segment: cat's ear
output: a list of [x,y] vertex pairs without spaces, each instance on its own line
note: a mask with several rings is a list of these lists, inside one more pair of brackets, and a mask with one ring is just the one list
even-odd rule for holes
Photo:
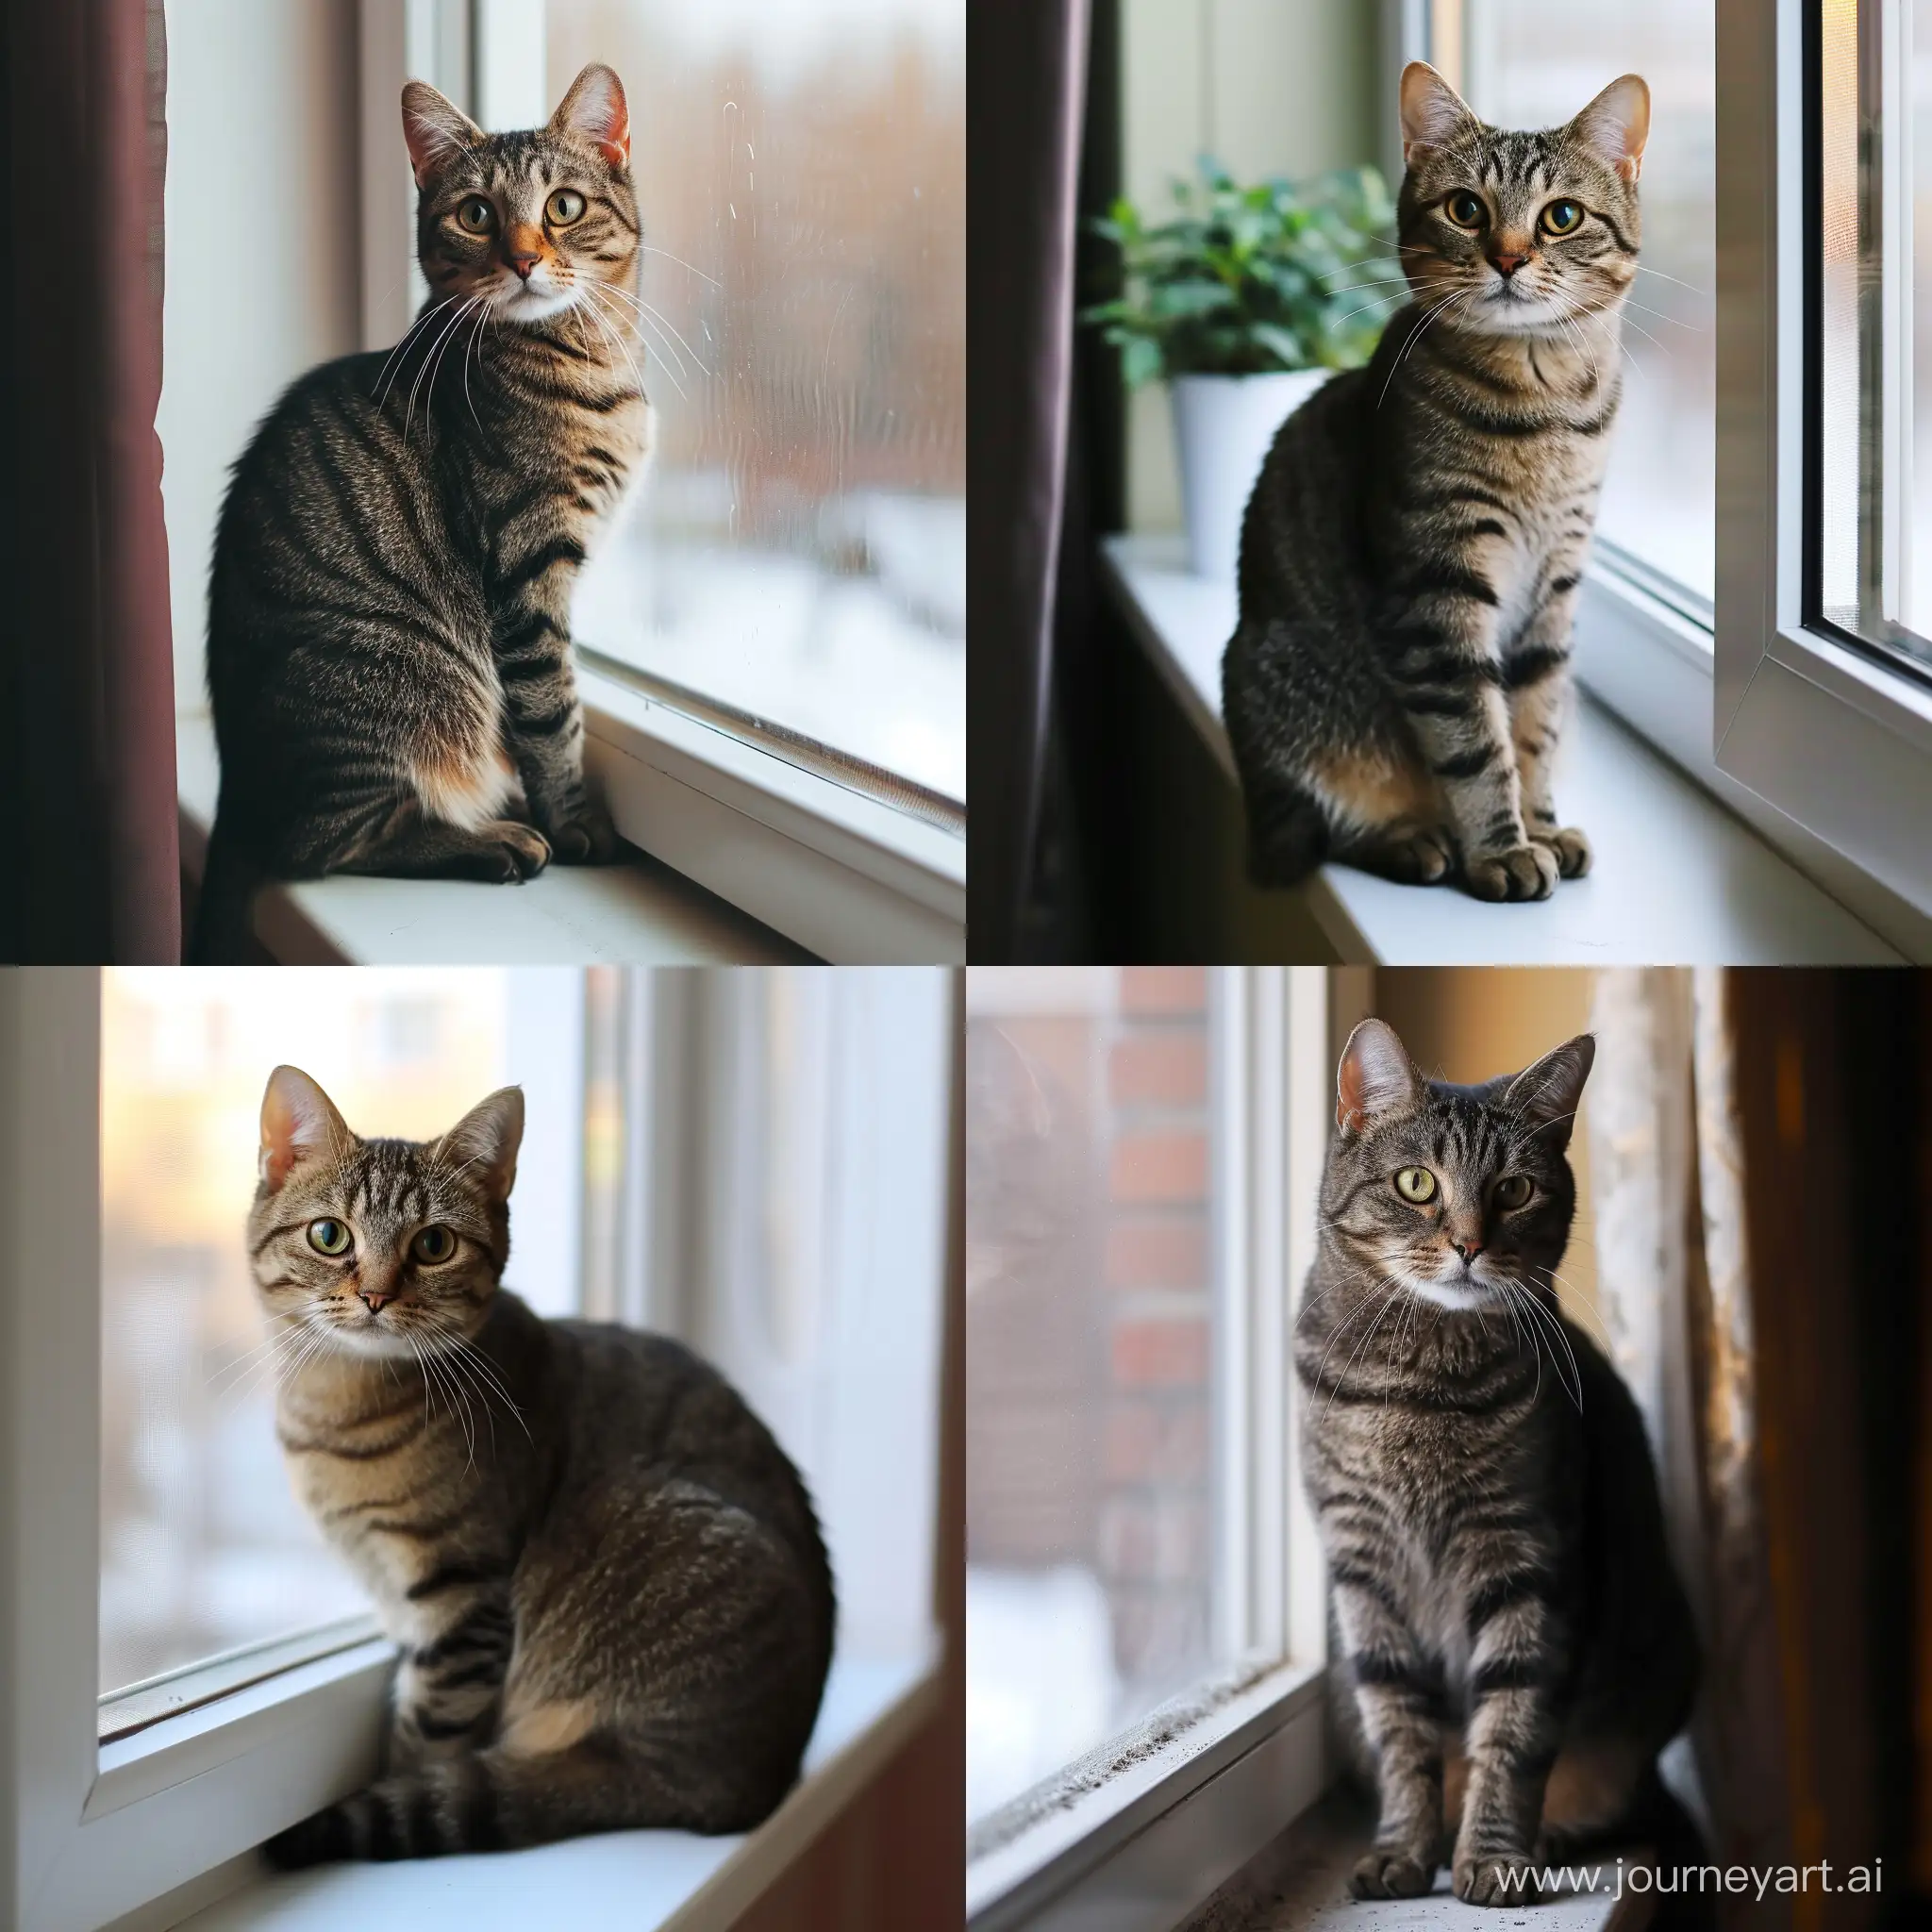
[[623,85],[614,71],[602,63],[590,63],[580,72],[548,124],[552,132],[574,133],[596,146],[612,168],[623,168],[628,165],[630,147],[630,124]]
[[437,1159],[477,1175],[496,1202],[507,1202],[514,1183],[518,1155],[525,1125],[525,1102],[521,1087],[511,1086],[498,1090],[472,1109],[436,1146]]
[[1413,1111],[1423,1095],[1424,1083],[1392,1027],[1378,1019],[1361,1021],[1349,1038],[1338,1073],[1337,1124],[1343,1132],[1359,1133],[1385,1117]]
[[485,131],[438,91],[425,82],[411,80],[403,88],[401,99],[403,126],[416,184],[421,190],[452,156],[485,140]]
[[1440,73],[1424,61],[1408,62],[1401,77],[1399,100],[1405,163],[1416,148],[1443,145],[1462,127],[1475,123],[1477,118]]
[[1561,1152],[1569,1143],[1582,1091],[1594,1060],[1594,1039],[1584,1033],[1552,1051],[1509,1081],[1500,1099],[1501,1108],[1530,1124],[1543,1143]]
[[296,1068],[281,1064],[271,1074],[263,1098],[260,1119],[259,1179],[270,1193],[277,1192],[296,1163],[319,1157],[340,1158],[356,1145],[356,1139],[325,1091],[313,1079]]
[[1612,166],[1627,181],[1634,184],[1639,178],[1650,124],[1650,92],[1642,77],[1628,73],[1607,85],[1574,119],[1572,125],[1578,137]]

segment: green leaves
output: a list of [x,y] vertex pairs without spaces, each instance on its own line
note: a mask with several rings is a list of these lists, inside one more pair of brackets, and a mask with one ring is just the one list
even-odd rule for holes
[[1124,199],[1089,226],[1118,251],[1106,299],[1082,311],[1080,318],[1123,351],[1123,375],[1129,386],[1190,373],[1248,374],[1318,367],[1357,367],[1372,356],[1384,319],[1400,305],[1397,258],[1380,242],[1395,213],[1382,176],[1372,167],[1339,171],[1298,185],[1276,178],[1244,187],[1205,156],[1198,182],[1174,182],[1176,216],[1153,227]]

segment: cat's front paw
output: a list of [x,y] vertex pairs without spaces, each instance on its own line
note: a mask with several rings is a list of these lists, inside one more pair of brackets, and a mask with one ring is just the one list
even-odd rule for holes
[[1465,865],[1465,883],[1472,895],[1487,901],[1543,900],[1552,894],[1558,875],[1558,860],[1553,849],[1533,841],[1521,846],[1471,858]]
[[608,864],[617,857],[619,839],[609,814],[599,805],[588,801],[571,816],[550,827],[549,838],[554,856],[560,864]]
[[474,858],[462,868],[471,875],[494,883],[520,883],[541,873],[552,858],[552,848],[541,833],[530,825],[512,820],[500,820],[484,826]]
[[1389,835],[1377,870],[1399,882],[1422,885],[1434,885],[1451,874],[1455,864],[1455,849],[1448,831],[1431,824],[1399,828]]
[[1349,1882],[1351,1894],[1358,1899],[1388,1899],[1424,1896],[1433,1889],[1436,1862],[1427,1853],[1409,1846],[1377,1844],[1356,1862]]
[[1457,1897],[1474,1906],[1520,1906],[1541,1896],[1537,1871],[1525,1854],[1509,1852],[1471,1855],[1458,1852],[1452,1868],[1452,1888]]
[[1533,842],[1553,852],[1556,858],[1560,877],[1570,879],[1585,876],[1590,872],[1592,857],[1591,847],[1586,836],[1578,827],[1535,829],[1532,834]]

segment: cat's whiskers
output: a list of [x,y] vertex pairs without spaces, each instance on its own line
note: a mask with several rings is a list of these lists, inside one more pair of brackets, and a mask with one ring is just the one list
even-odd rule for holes
[[[302,1341],[308,1339],[308,1325],[305,1318],[297,1316],[279,1327],[264,1341],[218,1368],[208,1379],[208,1394],[220,1403],[243,1400],[244,1392],[259,1383],[265,1371],[273,1371],[279,1359],[292,1358]],[[225,1390],[215,1386],[230,1374],[235,1377]]]
[[416,332],[438,313],[458,298],[451,295],[414,320],[389,354],[378,373],[374,398],[375,407],[380,408],[383,399],[384,378],[391,375],[391,367],[408,346]]
[[622,310],[607,311],[621,320],[625,329],[634,334],[641,346],[644,346],[641,331],[642,326],[650,326],[657,337],[666,360],[675,365],[680,376],[690,374],[674,342],[644,312],[635,297],[608,283],[601,283],[586,292],[593,292],[598,296],[615,296],[632,304],[632,314],[626,314]]
[[677,263],[714,288],[723,290],[724,284],[671,251],[653,245],[639,242],[638,246],[641,253],[659,255]]
[[1403,344],[1392,364],[1377,402],[1378,410],[1386,400],[1396,375],[1427,331],[1441,315],[1458,303],[1467,303],[1481,291],[1479,286],[1453,291],[1437,302]]
[[[451,336],[466,311],[470,302],[478,298],[472,297],[457,311],[426,353],[414,379],[406,406],[403,438],[406,444],[415,399],[441,346]],[[428,433],[428,407],[425,403],[425,437]]]
[[1635,264],[1638,273],[1657,275],[1703,297],[1708,300],[1708,291],[1697,286],[1640,262]]
[[457,316],[437,348],[429,375],[428,391],[425,396],[425,433],[433,435],[433,392],[441,364],[463,322],[473,308],[480,308],[487,299],[479,295],[471,298],[458,312]]
[[480,338],[490,319],[491,305],[487,302],[482,305],[475,328],[471,332],[463,354],[463,386],[465,401],[480,434],[482,428],[471,392],[469,370],[472,354],[479,350]]
[[652,322],[654,325],[661,324],[691,357],[696,367],[708,376],[714,377],[715,373],[682,336],[675,326],[664,313],[640,295],[621,289],[612,284],[599,284],[603,292],[615,295],[634,305],[641,318]]
[[461,1362],[472,1375],[479,1377],[479,1395],[486,1390],[500,1400],[528,1438],[529,1431],[520,1408],[501,1380],[492,1363],[456,1328],[442,1321],[431,1311],[425,1310],[422,1314],[424,1327],[434,1347],[447,1352],[454,1360]]
[[1363,1333],[1329,1396],[1324,1414],[1324,1422],[1337,1391],[1344,1385],[1357,1363],[1381,1325],[1389,1311],[1405,1294],[1407,1284],[1397,1277],[1390,1277],[1389,1286],[1383,1294],[1374,1319]]
[[1570,1380],[1565,1380],[1554,1348],[1546,1341],[1553,1369],[1580,1413],[1583,1407],[1580,1371],[1559,1320],[1529,1291],[1517,1284],[1512,1291],[1534,1327],[1538,1326],[1545,1337],[1560,1345],[1570,1364]]
[[[591,296],[591,304],[583,309],[597,328],[614,343],[629,367],[640,394],[643,394],[645,386],[628,347],[611,321],[608,320],[596,303],[594,285],[586,284],[586,292]],[[682,399],[688,400],[687,393],[667,364],[663,364],[664,374]]]
[[1349,311],[1336,319],[1337,325],[1372,309],[1405,300],[1408,291],[1405,283],[1402,289],[1387,295],[1372,299],[1369,303]]

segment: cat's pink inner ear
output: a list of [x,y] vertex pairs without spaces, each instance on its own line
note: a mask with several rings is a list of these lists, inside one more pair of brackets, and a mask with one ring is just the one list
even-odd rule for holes
[[552,128],[575,132],[596,146],[612,168],[627,167],[630,151],[630,125],[625,91],[615,71],[601,63],[592,63],[583,68],[553,117]]
[[1406,66],[1400,81],[1399,103],[1405,161],[1408,160],[1414,148],[1440,145],[1451,139],[1459,127],[1476,118],[1448,82],[1430,64],[1417,59]]
[[1611,82],[1578,114],[1574,124],[1580,133],[1627,182],[1638,182],[1650,125],[1650,92],[1646,82],[1636,74],[1627,74]]
[[404,86],[401,98],[403,127],[416,184],[420,190],[452,155],[484,138],[483,130],[435,88],[414,79]]
[[341,1117],[319,1085],[299,1070],[283,1064],[273,1072],[265,1091],[260,1116],[259,1178],[271,1192],[278,1191],[294,1166],[306,1158],[346,1152],[354,1140]]
[[1418,1078],[1405,1048],[1391,1026],[1372,1018],[1359,1024],[1351,1035],[1338,1072],[1337,1125],[1347,1132],[1363,1132],[1378,1116],[1411,1109],[1418,1095]]
[[441,1161],[479,1180],[496,1202],[507,1202],[512,1189],[525,1122],[525,1100],[520,1086],[498,1090],[468,1113],[440,1142],[436,1153]]

